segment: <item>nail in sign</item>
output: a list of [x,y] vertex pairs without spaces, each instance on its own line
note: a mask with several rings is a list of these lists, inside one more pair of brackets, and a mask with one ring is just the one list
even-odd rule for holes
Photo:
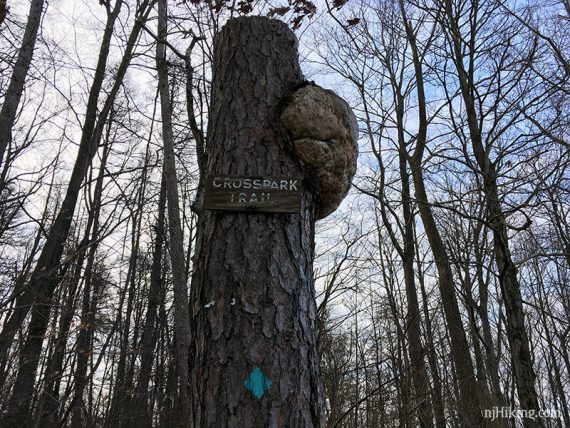
[[268,212],[299,213],[301,206],[302,178],[280,177],[252,177],[211,175],[206,178],[206,182],[203,209],[255,212]]

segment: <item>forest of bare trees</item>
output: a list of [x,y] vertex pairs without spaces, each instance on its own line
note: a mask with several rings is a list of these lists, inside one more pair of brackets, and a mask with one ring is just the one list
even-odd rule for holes
[[208,118],[221,124],[224,112],[210,110],[215,36],[229,19],[245,15],[269,16],[287,22],[298,37],[301,69],[306,79],[339,93],[356,113],[360,130],[358,170],[348,197],[336,212],[315,224],[314,275],[318,325],[316,335],[324,407],[319,424],[324,427],[570,427],[570,2],[566,0],[344,0],[269,2],[265,1],[67,0],[0,1],[0,427],[192,426],[192,388],[202,381],[189,363],[205,352],[192,310],[205,282],[204,263],[224,265],[224,259],[201,260],[198,250],[211,247],[198,198],[211,153],[208,149]]

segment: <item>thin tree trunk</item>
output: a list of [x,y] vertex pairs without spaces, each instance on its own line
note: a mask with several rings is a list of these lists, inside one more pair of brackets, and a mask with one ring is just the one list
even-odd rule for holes
[[163,352],[164,356],[163,361],[167,363],[157,369],[162,371],[162,378],[164,378],[164,383],[160,385],[160,394],[157,398],[158,406],[158,426],[161,428],[169,427],[174,425],[174,419],[172,416],[172,409],[177,387],[176,383],[176,369],[174,361],[174,353],[173,334],[171,334],[171,326],[168,320],[165,305],[165,298],[166,290],[163,289],[162,296],[159,303],[159,323],[162,334]]
[[427,195],[420,166],[411,161],[417,200],[420,213],[432,251],[438,272],[438,283],[441,295],[443,308],[449,331],[451,347],[459,390],[458,405],[461,419],[465,423],[473,423],[473,426],[484,426],[479,401],[477,385],[464,327],[462,322],[448,255],[436,225],[431,208],[427,200]]
[[489,299],[489,276],[485,277],[484,268],[483,249],[485,248],[484,243],[480,241],[480,236],[485,236],[486,227],[483,231],[481,235],[481,229],[477,228],[474,245],[475,269],[476,280],[478,285],[479,297],[478,313],[481,321],[486,358],[486,364],[492,390],[493,397],[496,405],[501,406],[505,403],[500,387],[498,360],[492,336],[488,313]]
[[[0,336],[0,362],[4,359],[11,344],[16,331],[22,325],[33,302],[36,293],[50,286],[56,280],[49,278],[55,276],[55,269],[59,263],[63,248],[69,229],[79,190],[84,174],[79,173],[84,171],[78,166],[85,163],[85,172],[89,163],[85,161],[89,153],[89,145],[95,125],[98,98],[101,91],[112,34],[115,20],[119,12],[121,1],[117,0],[116,10],[109,14],[99,53],[97,68],[91,88],[89,101],[87,107],[87,114],[83,130],[81,146],[66,196],[42,250],[31,280],[27,287],[29,291],[23,294],[16,309],[12,314]],[[28,382],[33,382],[33,379],[28,379]],[[43,272],[43,278],[39,274]],[[25,401],[27,397],[21,397]]]
[[145,322],[141,340],[140,362],[140,376],[134,393],[133,410],[136,416],[133,419],[131,426],[143,428],[152,426],[152,409],[149,408],[148,391],[149,384],[151,377],[151,368],[153,360],[153,352],[155,347],[157,336],[157,325],[159,300],[161,296],[162,276],[162,261],[164,237],[166,194],[165,181],[163,177],[158,204],[158,215],[156,223],[156,233],[153,252],[153,258],[149,288],[148,293],[148,301]]
[[[85,235],[78,247],[81,252],[76,261],[76,272],[74,276],[75,288],[81,281],[81,272],[86,253],[88,251],[88,259],[85,273],[83,299],[83,305],[86,299],[90,302],[91,275],[92,273],[99,234],[99,218],[105,169],[110,149],[109,143],[111,126],[109,124],[106,135],[106,143],[103,153],[95,185],[92,208],[89,213],[89,217],[85,230]],[[63,362],[64,348],[67,342],[67,335],[75,310],[75,305],[68,304],[64,313],[64,321],[60,332],[61,342],[56,350],[56,358],[52,366],[48,365],[45,377],[44,398],[39,404],[38,415],[43,425],[50,423],[56,426],[58,421],[57,411],[59,406],[58,402],[60,381],[63,374]],[[86,320],[83,316],[79,335],[84,334],[83,330],[93,330],[93,319]],[[88,244],[92,245],[87,249]],[[86,352],[85,348],[82,352]]]
[[97,241],[99,234],[99,217],[101,206],[101,200],[106,164],[110,149],[109,140],[111,126],[109,123],[107,131],[107,144],[104,149],[96,184],[93,203],[93,211],[90,217],[90,223],[93,223],[90,240],[92,244],[89,249],[85,271],[84,286],[81,307],[81,327],[77,340],[77,345],[76,349],[77,357],[76,369],[74,375],[74,389],[75,405],[72,420],[75,424],[81,421],[80,415],[84,404],[82,397],[90,352],[90,345],[94,330],[96,302],[97,302],[98,290],[96,286],[94,288],[94,278],[95,258],[98,246]]
[[196,156],[199,172],[198,195],[196,198],[196,202],[197,202],[193,208],[197,208],[198,203],[201,199],[204,186],[205,173],[207,165],[207,155],[205,151],[204,135],[201,128],[198,125],[195,115],[193,88],[194,76],[194,70],[192,64],[192,60],[191,56],[194,46],[198,40],[198,38],[194,38],[190,44],[186,52],[185,57],[186,85],[185,84],[186,94],[186,108],[190,127],[196,146]]
[[63,369],[65,350],[77,299],[77,292],[81,279],[80,273],[83,262],[83,257],[80,257],[74,270],[73,276],[70,281],[67,299],[61,314],[58,328],[58,332],[53,353],[47,360],[44,375],[45,383],[44,388],[39,401],[36,413],[36,426],[39,426],[41,420],[42,427],[53,427],[57,426],[57,411],[59,407],[59,401],[60,397],[59,392]]
[[[133,220],[130,245],[131,251],[125,287],[129,287],[126,291],[127,299],[127,303],[121,335],[120,344],[120,352],[113,390],[110,417],[107,421],[108,426],[122,426],[124,422],[123,418],[128,400],[128,389],[130,380],[126,374],[128,370],[127,363],[128,354],[129,354],[130,334],[134,302],[137,288],[139,253],[141,236],[142,220],[146,189],[146,168],[142,175],[141,183],[137,197],[137,205],[135,210],[132,215]],[[76,401],[76,405],[79,405],[80,401]]]
[[[18,53],[18,57],[15,65],[0,113],[0,169],[1,171],[7,148],[12,142],[12,131],[15,122],[19,104],[22,96],[26,79],[31,63],[41,21],[44,0],[32,0],[31,2],[29,15],[21,46]],[[6,7],[6,1],[0,1],[0,9],[3,9],[5,17]],[[0,184],[0,193],[4,187],[3,180]]]
[[[411,404],[417,411],[420,427],[433,427],[433,414],[430,393],[429,381],[421,339],[421,318],[416,287],[414,269],[415,244],[413,207],[410,195],[410,177],[405,156],[406,148],[404,115],[405,107],[400,85],[396,84],[397,76],[390,72],[390,79],[394,93],[398,141],[400,152],[398,157],[399,163],[399,173],[401,185],[401,197],[403,220],[403,224],[400,228],[402,236],[403,244],[399,242],[393,229],[392,223],[388,217],[384,192],[386,188],[385,181],[385,169],[381,151],[374,151],[379,159],[380,175],[380,187],[378,197],[382,221],[392,243],[402,261],[406,294],[407,311],[406,318],[406,330],[411,368],[411,375],[415,392],[415,401],[419,402]],[[369,120],[367,120],[368,133],[372,139],[373,134]]]
[[438,272],[438,283],[442,301],[443,310],[449,331],[451,350],[459,392],[458,403],[461,420],[466,424],[477,426],[484,426],[474,372],[467,339],[462,321],[448,254],[436,222],[428,199],[424,181],[422,161],[427,142],[428,120],[426,97],[424,86],[423,60],[419,53],[416,33],[407,15],[404,1],[400,0],[399,5],[412,56],[416,86],[418,115],[418,131],[416,137],[416,146],[413,156],[407,156],[412,176],[419,213],[425,230]]
[[442,390],[442,383],[437,364],[438,357],[435,348],[431,318],[428,305],[428,297],[425,288],[424,277],[420,263],[418,251],[416,246],[416,255],[418,267],[418,281],[422,297],[422,309],[424,314],[427,352],[427,356],[433,381],[433,407],[435,418],[437,428],[445,428],[445,407]]
[[542,324],[551,362],[552,370],[548,370],[549,376],[552,377],[551,371],[553,371],[554,375],[551,381],[552,386],[551,387],[553,395],[557,395],[560,401],[561,413],[566,427],[570,427],[570,416],[568,402],[563,383],[563,379],[559,364],[556,358],[555,346],[549,326],[546,317],[546,310],[544,290],[547,288],[543,279],[542,266],[533,266],[536,273],[537,284],[540,289],[537,293],[540,306],[542,309],[540,314],[541,324]]
[[[407,427],[411,425],[411,412],[410,410],[413,406],[410,399],[411,393],[408,378],[408,369],[409,365],[406,362],[406,339],[403,326],[400,321],[401,316],[398,310],[394,288],[396,280],[396,273],[394,267],[394,262],[389,256],[388,251],[381,250],[380,261],[380,265],[387,298],[390,311],[395,328],[397,341],[397,351],[393,352],[396,363],[393,368],[393,375],[396,380],[398,393],[397,403],[400,426]],[[379,235],[379,248],[381,245],[381,238]]]
[[418,100],[419,126],[414,155],[408,159],[412,175],[416,198],[419,211],[436,265],[438,273],[438,283],[442,300],[443,309],[449,332],[451,349],[459,391],[458,403],[461,419],[464,423],[484,426],[469,347],[462,321],[448,254],[434,217],[426,192],[422,165],[423,155],[426,145],[428,120],[425,93],[423,79],[422,61],[417,48],[416,36],[406,15],[403,0],[400,0],[400,6],[404,19],[407,37],[410,44],[413,59]]
[[179,389],[179,394],[181,406],[180,426],[190,426],[190,403],[188,365],[188,355],[190,344],[190,331],[187,280],[185,266],[183,235],[180,217],[180,207],[178,193],[178,182],[175,163],[173,128],[172,124],[172,107],[170,101],[170,96],[166,55],[167,19],[167,0],[158,0],[158,30],[159,42],[157,43],[156,58],[161,106],[162,130],[164,146],[164,175],[168,204],[168,220],[170,243],[170,254],[174,294],[174,320],[176,351],[176,362],[178,371]]
[[[9,395],[9,388],[7,388],[5,381],[9,371],[9,367],[12,359],[7,357],[15,332],[22,326],[17,324],[15,317],[11,316],[4,321],[2,328],[2,332],[0,335],[0,385],[2,385],[0,392],[3,392],[4,398],[1,405],[4,405]],[[44,230],[43,228],[37,228],[33,243],[29,255],[25,261],[20,274],[15,280],[14,293],[15,298],[13,298],[15,305],[9,310],[12,314],[23,302],[22,296],[26,293],[25,287],[27,279],[34,266],[35,257],[39,249]],[[49,216],[49,207],[53,194],[55,178],[55,170],[52,174],[46,199],[40,221],[40,224],[47,224]]]
[[[473,63],[469,67],[469,71],[465,70],[462,44],[466,43],[461,38],[461,31],[452,10],[452,4],[450,0],[445,0],[445,12],[450,33],[453,51],[453,59],[457,72],[460,90],[465,107],[469,132],[474,154],[483,176],[483,190],[485,194],[488,218],[494,241],[494,250],[502,296],[505,304],[507,336],[510,347],[519,400],[522,409],[539,411],[538,396],[534,385],[536,377],[532,365],[532,357],[529,340],[524,321],[524,314],[520,287],[517,276],[517,269],[512,259],[505,215],[502,209],[498,190],[496,165],[491,161],[489,150],[483,146],[482,133],[479,123],[478,111],[472,93],[476,87]],[[529,428],[543,426],[542,420],[538,419],[524,418],[524,426]],[[470,47],[474,44],[475,33],[471,33]]]
[[[178,396],[177,391],[177,374],[175,357],[172,357],[172,364],[168,364],[168,370],[166,378],[165,393],[160,407],[162,410],[159,420],[159,428],[167,428],[175,426],[179,426],[176,415],[176,408],[175,404]],[[172,354],[174,355],[176,349],[172,348]]]
[[[200,216],[191,293],[193,346],[191,354],[192,384],[192,414],[194,427],[231,426],[292,426],[319,427],[323,420],[323,405],[316,344],[317,317],[312,269],[313,257],[314,214],[313,195],[303,190],[300,214],[264,213],[259,214],[205,211]],[[282,22],[260,17],[250,17],[230,20],[215,39],[213,96],[207,143],[208,174],[304,177],[301,165],[287,147],[291,144],[279,118],[279,105],[303,80],[297,60],[297,43],[293,34]]]
[[424,350],[421,339],[421,318],[415,281],[414,268],[415,245],[414,236],[414,221],[410,193],[410,179],[404,154],[406,150],[404,132],[403,103],[399,103],[398,130],[400,146],[399,167],[401,186],[403,221],[403,245],[400,251],[403,266],[407,305],[406,328],[410,358],[412,380],[414,385],[415,397],[417,403],[419,423],[419,427],[433,427],[433,415],[430,394],[429,380],[425,364]]
[[[500,204],[496,184],[496,176],[493,172],[489,181],[486,177],[484,189],[488,198],[488,207],[494,239],[495,256],[499,273],[499,282],[505,306],[507,335],[510,347],[519,400],[521,408],[538,411],[539,407],[538,396],[534,385],[536,377],[532,365],[532,354],[530,348],[530,341],[526,330],[522,300],[517,274],[517,270],[510,253],[506,223]],[[538,427],[543,426],[542,421],[525,418],[524,423],[526,427]]]
[[6,17],[7,13],[7,0],[0,0],[0,24],[1,26]]
[[[457,276],[462,286],[466,304],[467,315],[469,327],[469,334],[471,338],[478,386],[480,391],[481,404],[488,408],[499,404],[494,401],[490,395],[487,382],[487,375],[483,361],[480,343],[480,337],[479,328],[477,324],[475,311],[477,306],[473,296],[473,281],[470,270],[469,255],[457,253],[456,258]],[[465,253],[471,250],[468,248]]]

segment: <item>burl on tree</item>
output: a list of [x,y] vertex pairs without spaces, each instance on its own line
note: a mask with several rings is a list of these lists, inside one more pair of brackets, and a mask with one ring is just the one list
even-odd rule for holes
[[316,219],[321,219],[334,212],[349,191],[353,177],[356,171],[358,150],[357,142],[358,136],[358,127],[355,115],[345,101],[333,92],[312,84],[300,88],[294,92],[281,115],[281,120],[292,136],[294,152],[307,167],[315,186],[318,207],[316,213]]

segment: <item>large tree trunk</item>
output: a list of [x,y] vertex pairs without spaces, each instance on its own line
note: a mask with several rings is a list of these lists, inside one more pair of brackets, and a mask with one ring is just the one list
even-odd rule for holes
[[[323,410],[316,341],[317,318],[313,274],[314,199],[311,192],[302,190],[300,213],[242,213],[230,211],[204,211],[200,217],[191,296],[193,347],[191,354],[192,415],[194,427],[230,426],[321,426]],[[288,148],[290,141],[279,119],[279,104],[304,80],[298,65],[296,38],[284,23],[261,17],[231,19],[216,37],[212,99],[207,146],[208,159],[207,172],[213,174],[252,176],[278,176],[301,177],[305,175],[300,163]]]

